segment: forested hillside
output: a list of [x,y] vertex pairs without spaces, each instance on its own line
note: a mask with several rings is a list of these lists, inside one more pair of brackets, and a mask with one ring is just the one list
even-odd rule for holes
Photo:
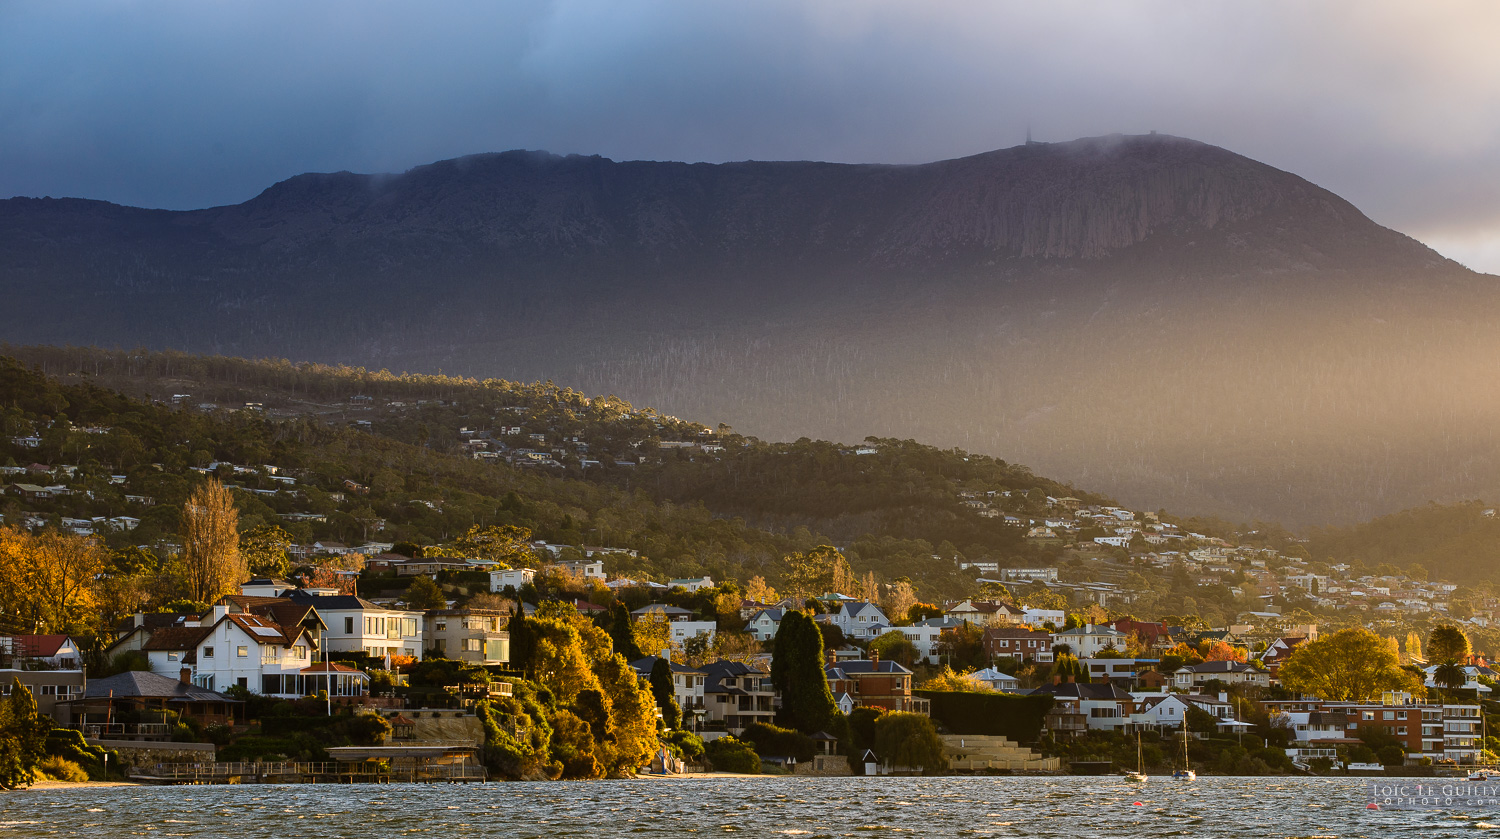
[[[25,510],[60,517],[118,516],[133,512],[127,494],[152,498],[136,530],[107,536],[114,544],[146,544],[175,537],[179,507],[202,472],[211,472],[247,490],[236,494],[242,530],[277,522],[301,542],[382,540],[429,544],[452,540],[473,526],[520,525],[548,542],[634,549],[643,558],[613,570],[656,579],[711,574],[717,579],[782,578],[781,557],[828,541],[845,549],[857,573],[910,578],[924,597],[960,596],[972,590],[974,572],[959,573],[959,556],[1025,565],[1057,552],[1025,543],[1022,529],[974,514],[960,493],[1012,493],[1005,503],[1019,510],[1073,490],[998,460],[901,441],[870,441],[860,451],[822,441],[772,444],[658,414],[612,398],[593,398],[548,384],[522,384],[229,359],[30,348],[22,353],[56,378],[8,358],[0,361],[1,465],[67,464],[79,467],[72,485],[88,492],[25,503]],[[543,467],[527,468],[474,457],[466,442],[499,427],[546,439],[578,447]],[[243,469],[270,464],[297,482],[291,491],[268,475]],[[24,511],[15,495],[7,494],[0,508],[10,523]]]
[[1480,501],[1469,501],[1450,505],[1431,504],[1385,516],[1354,526],[1314,530],[1308,548],[1314,557],[1336,561],[1357,558],[1369,565],[1387,563],[1404,569],[1414,563],[1436,571],[1445,579],[1466,583],[1495,579],[1500,571],[1500,521],[1493,508]]

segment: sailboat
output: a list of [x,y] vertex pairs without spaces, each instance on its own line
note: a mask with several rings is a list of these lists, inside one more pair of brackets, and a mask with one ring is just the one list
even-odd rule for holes
[[1126,773],[1127,780],[1135,782],[1144,782],[1148,780],[1148,776],[1144,773],[1143,754],[1140,731],[1137,731],[1137,740],[1138,764],[1135,771]]
[[1186,720],[1184,720],[1182,728],[1183,740],[1183,766],[1172,773],[1173,780],[1188,781],[1192,781],[1196,780],[1196,775],[1195,771],[1191,769],[1188,754],[1188,742],[1186,724]]

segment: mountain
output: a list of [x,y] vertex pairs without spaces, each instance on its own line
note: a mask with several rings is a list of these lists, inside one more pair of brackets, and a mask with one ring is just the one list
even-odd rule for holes
[[1346,201],[1296,176],[1201,142],[1153,134],[1030,145],[916,167],[780,162],[677,164],[515,152],[447,160],[397,175],[314,174],[292,177],[243,204],[179,213],[68,199],[0,200],[0,340],[141,346],[557,381],[766,437],[908,437],[992,454],[1143,506],[1297,524],[1342,523],[1434,500],[1494,495],[1500,480],[1500,393],[1492,386],[1500,345],[1500,286],[1373,222]]

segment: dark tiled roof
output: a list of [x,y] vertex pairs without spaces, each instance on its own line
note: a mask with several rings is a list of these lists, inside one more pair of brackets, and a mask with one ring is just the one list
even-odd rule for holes
[[179,651],[194,650],[200,642],[212,632],[211,627],[192,627],[172,626],[156,630],[142,646],[143,651]]
[[841,670],[846,674],[857,675],[883,673],[898,674],[910,674],[912,671],[897,662],[888,660],[849,660],[840,662],[833,669]]
[[355,595],[310,595],[299,589],[294,589],[283,593],[281,597],[291,599],[298,602],[305,602],[320,610],[383,610],[379,606]]
[[102,679],[92,679],[88,681],[83,697],[87,699],[110,698],[167,698],[179,701],[209,701],[232,702],[230,698],[219,693],[146,671],[129,671]]

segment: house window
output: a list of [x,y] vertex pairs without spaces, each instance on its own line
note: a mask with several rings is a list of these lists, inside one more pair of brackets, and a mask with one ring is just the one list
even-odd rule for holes
[[241,677],[236,680],[238,686],[244,689],[248,689],[248,678],[244,677]]
[[439,621],[435,623],[435,632],[447,632],[447,623],[443,621]]
[[465,650],[471,652],[479,652],[482,648],[482,643],[481,639],[475,638],[465,639]]
[[248,657],[248,647],[244,645],[237,646],[237,657]]
[[57,685],[42,685],[40,688],[40,692],[42,696],[55,696],[57,693]]
[[344,617],[344,634],[349,635],[354,634],[354,617]]
[[1407,712],[1403,710],[1396,712],[1396,720],[1407,720]]
[[418,632],[417,623],[417,619],[413,618],[404,618],[402,621],[402,635],[405,637],[414,637]]
[[1383,720],[1394,720],[1395,716],[1393,711],[1383,711],[1382,716]]
[[179,653],[175,652],[168,652],[168,661],[179,661]]
[[1399,736],[1405,736],[1408,734],[1408,730],[1406,726],[1398,726],[1396,732]]
[[303,645],[296,645],[294,648],[294,656],[298,659],[307,659],[307,647]]
[[203,658],[214,658],[214,646],[206,646],[202,648]]

